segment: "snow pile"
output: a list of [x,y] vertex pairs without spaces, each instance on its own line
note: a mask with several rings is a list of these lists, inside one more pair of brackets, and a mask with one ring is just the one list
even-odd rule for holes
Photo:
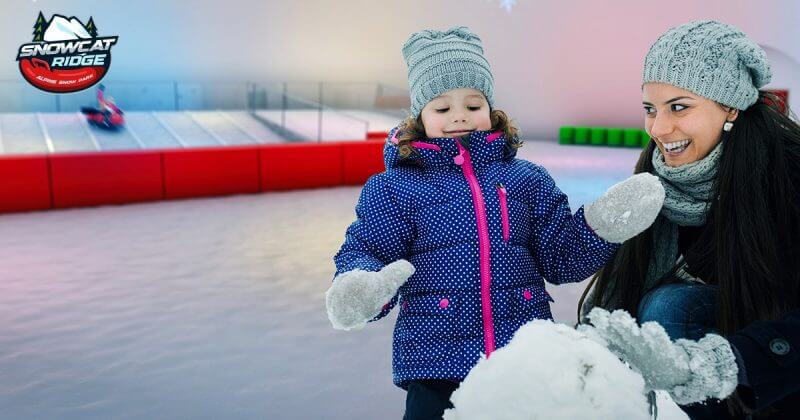
[[569,326],[537,319],[521,327],[507,346],[493,353],[490,359],[482,359],[472,370],[451,398],[455,408],[445,411],[444,420],[563,419],[649,419],[649,408],[644,389],[644,380],[604,347]]

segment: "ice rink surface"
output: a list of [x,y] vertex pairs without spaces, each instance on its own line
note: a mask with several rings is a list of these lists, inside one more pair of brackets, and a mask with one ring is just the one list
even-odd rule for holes
[[[405,393],[391,384],[391,337],[395,314],[358,332],[335,332],[325,317],[324,296],[334,270],[332,259],[342,241],[345,229],[352,220],[360,187],[339,188],[5,215],[0,218],[0,419],[389,419],[402,417]],[[568,146],[528,141],[518,156],[544,165],[569,197],[573,212],[631,173],[640,150]],[[548,288],[555,299],[554,314],[558,321],[574,323],[577,300],[584,284]],[[662,406],[663,418],[679,418],[672,408]]]

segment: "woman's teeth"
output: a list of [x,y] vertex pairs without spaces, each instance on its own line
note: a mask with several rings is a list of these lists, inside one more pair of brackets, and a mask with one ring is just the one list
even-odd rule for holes
[[691,140],[684,140],[680,141],[667,143],[662,143],[666,152],[674,154],[680,153],[686,149],[691,142]]

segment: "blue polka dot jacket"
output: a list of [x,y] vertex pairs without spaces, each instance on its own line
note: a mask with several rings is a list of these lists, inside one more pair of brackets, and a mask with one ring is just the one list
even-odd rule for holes
[[370,177],[362,191],[355,210],[357,219],[347,229],[344,243],[334,258],[338,274],[355,269],[378,271],[393,260],[406,259],[417,269],[375,319],[384,318],[395,305],[400,307],[393,338],[393,378],[395,385],[405,388],[409,380],[430,378],[461,381],[481,357],[508,343],[516,329],[534,319],[552,319],[550,304],[553,300],[545,289],[544,280],[557,284],[582,281],[595,272],[613,255],[618,246],[599,238],[586,223],[582,206],[573,216],[566,195],[559,190],[546,170],[531,162],[515,158],[516,150],[508,146],[502,132],[476,131],[462,138],[429,138],[412,143],[417,153],[401,159],[396,143],[396,127],[390,133],[384,149],[386,171]]

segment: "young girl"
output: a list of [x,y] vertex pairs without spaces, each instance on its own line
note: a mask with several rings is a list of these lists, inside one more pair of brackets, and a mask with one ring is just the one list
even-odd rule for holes
[[615,252],[618,244],[648,228],[660,210],[664,194],[656,176],[641,174],[613,187],[595,203],[572,214],[566,197],[556,186],[546,170],[530,162],[514,158],[519,143],[517,132],[504,112],[493,108],[493,78],[479,38],[464,27],[442,32],[428,30],[413,34],[404,46],[412,102],[411,116],[390,133],[384,152],[386,171],[368,179],[356,207],[357,220],[347,229],[345,242],[335,258],[337,275],[326,297],[329,318],[336,329],[353,329],[384,316],[398,303],[400,310],[394,333],[393,356],[393,383],[407,390],[406,419],[440,417],[449,404],[449,395],[481,357],[506,344],[521,325],[534,319],[552,319],[544,280],[557,284],[582,281],[603,265]]

